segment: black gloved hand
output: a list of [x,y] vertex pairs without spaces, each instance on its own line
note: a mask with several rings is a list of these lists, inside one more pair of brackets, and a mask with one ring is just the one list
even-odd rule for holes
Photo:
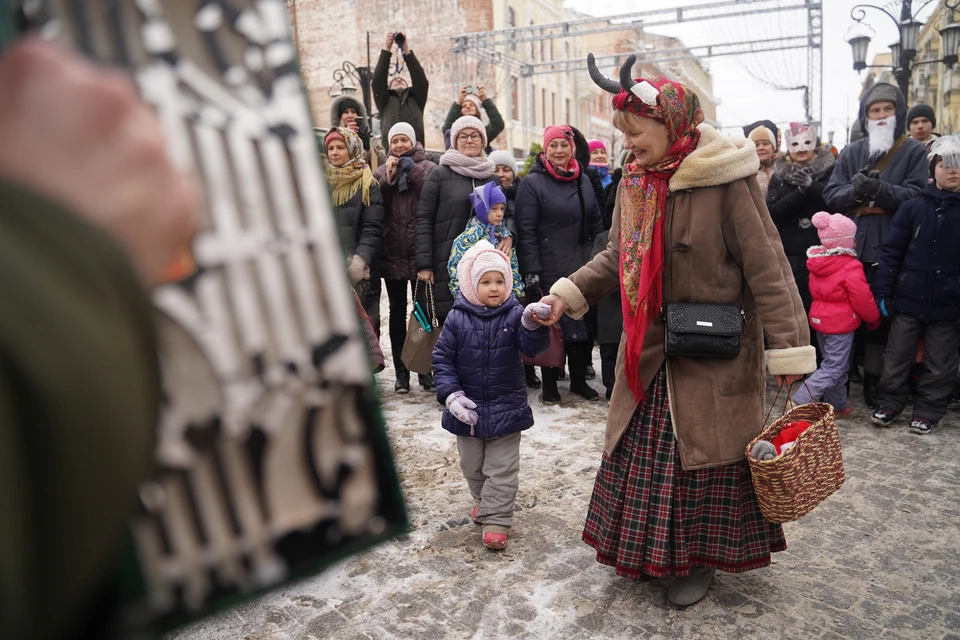
[[857,173],[852,179],[851,183],[855,192],[859,195],[866,198],[874,198],[878,195],[882,185],[882,181],[876,178],[872,178],[867,175],[862,173]]
[[813,179],[811,173],[804,167],[796,165],[786,165],[781,172],[785,183],[805,191],[811,186]]

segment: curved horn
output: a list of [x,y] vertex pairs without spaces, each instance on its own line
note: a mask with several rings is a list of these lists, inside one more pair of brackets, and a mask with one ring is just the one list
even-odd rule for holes
[[619,94],[621,87],[617,82],[607,77],[597,68],[594,55],[589,52],[587,59],[589,73],[591,78],[597,86],[606,91],[613,94]]
[[632,76],[632,70],[637,58],[635,54],[631,54],[626,59],[620,68],[620,84],[624,92],[630,93],[632,88],[636,83]]

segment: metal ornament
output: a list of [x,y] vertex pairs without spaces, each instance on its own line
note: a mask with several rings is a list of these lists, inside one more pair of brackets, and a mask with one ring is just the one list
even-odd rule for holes
[[23,6],[41,34],[67,42],[94,58],[129,67],[144,99],[157,110],[174,164],[202,175],[207,201],[206,216],[191,252],[177,266],[172,281],[155,292],[164,397],[155,458],[159,472],[141,488],[139,512],[130,523],[146,598],[131,600],[122,628],[167,628],[210,610],[225,598],[269,588],[402,530],[406,520],[372,385],[371,372],[358,321],[301,79],[297,69],[286,6],[280,0],[200,0],[196,4],[156,0],[38,0]]

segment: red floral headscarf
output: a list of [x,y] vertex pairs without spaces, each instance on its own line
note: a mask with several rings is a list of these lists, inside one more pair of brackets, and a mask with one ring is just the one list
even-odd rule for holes
[[632,153],[627,156],[621,190],[620,257],[621,287],[624,324],[627,340],[625,365],[628,384],[636,399],[646,401],[646,393],[641,387],[639,368],[645,334],[652,318],[659,314],[662,306],[662,275],[664,263],[664,219],[669,181],[683,160],[695,150],[701,137],[697,127],[705,120],[698,96],[680,84],[660,77],[639,80],[630,92],[622,91],[613,98],[613,108],[658,121],[666,126],[670,146],[663,158],[652,166],[640,167]]

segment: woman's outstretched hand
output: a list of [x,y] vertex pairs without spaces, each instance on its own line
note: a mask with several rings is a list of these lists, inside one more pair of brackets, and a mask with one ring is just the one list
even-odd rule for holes
[[544,297],[539,302],[551,306],[551,311],[548,317],[544,319],[535,314],[533,316],[533,320],[538,323],[545,326],[550,326],[556,323],[562,317],[566,310],[566,304],[562,298],[551,294]]

